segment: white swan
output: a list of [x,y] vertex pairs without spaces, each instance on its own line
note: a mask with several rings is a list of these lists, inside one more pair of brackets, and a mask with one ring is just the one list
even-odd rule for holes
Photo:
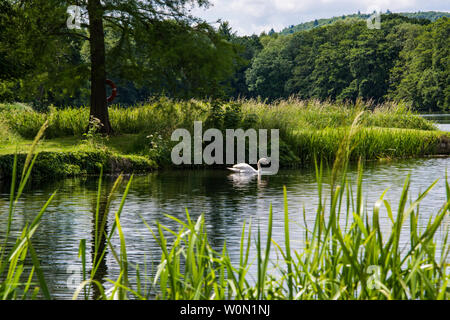
[[265,164],[263,165],[269,164],[269,160],[266,158],[261,158],[257,163],[257,170],[248,164],[244,163],[240,163],[226,169],[233,171],[234,172],[245,174],[261,174],[262,170],[261,169],[261,164]]

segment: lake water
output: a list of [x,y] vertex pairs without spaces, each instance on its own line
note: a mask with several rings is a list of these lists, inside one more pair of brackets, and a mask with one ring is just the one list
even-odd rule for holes
[[423,117],[429,120],[436,122],[437,124],[438,129],[442,131],[450,132],[450,114],[424,114]]
[[[148,270],[155,269],[160,259],[160,252],[156,242],[142,221],[143,218],[153,227],[156,220],[174,229],[179,227],[163,214],[167,213],[184,221],[186,207],[194,218],[204,213],[211,244],[215,249],[220,250],[225,241],[233,259],[237,261],[243,222],[251,220],[255,229],[260,224],[263,237],[266,230],[269,205],[273,204],[274,220],[273,239],[280,244],[284,243],[283,186],[287,187],[291,225],[291,236],[294,248],[301,250],[303,235],[303,208],[306,212],[306,220],[312,228],[318,201],[314,169],[301,169],[297,170],[282,170],[275,176],[263,176],[259,179],[243,179],[224,170],[163,171],[142,176],[135,176],[121,217],[121,222],[126,240],[129,260],[133,265],[138,264],[142,271],[147,264]],[[87,177],[36,184],[26,190],[20,202],[14,220],[13,228],[16,233],[35,216],[53,192],[57,189],[57,194],[43,217],[42,224],[33,238],[33,244],[39,256],[51,293],[58,298],[70,298],[74,290],[67,287],[68,279],[74,276],[81,265],[78,255],[79,241],[85,239],[89,250],[92,246],[93,236],[93,218],[95,210],[98,178]],[[371,214],[374,203],[388,187],[386,197],[395,212],[406,176],[411,173],[412,179],[410,197],[414,198],[436,180],[441,180],[421,204],[421,223],[426,224],[429,218],[437,213],[446,200],[444,180],[446,170],[450,164],[450,158],[430,158],[365,164],[364,177],[364,202]],[[98,275],[103,278],[117,278],[119,267],[109,251]],[[0,189],[0,212],[7,212],[9,196],[8,186],[2,185]],[[392,222],[382,213],[381,224],[387,234],[390,230]],[[106,177],[102,187],[107,193],[114,181],[114,177]],[[6,213],[0,216],[0,233],[4,234],[6,227]],[[406,223],[401,246],[407,246],[408,227]],[[356,168],[351,168],[349,175],[351,182],[356,180]],[[120,201],[120,196],[112,202],[112,213],[117,208]],[[325,185],[329,180],[329,172],[325,168],[324,179]],[[439,230],[438,238],[444,236],[444,230]],[[123,193],[125,181],[117,194]],[[116,247],[119,241],[115,237],[112,241]],[[108,222],[108,229],[112,224],[112,214]],[[148,271],[150,276],[154,275],[154,271]]]

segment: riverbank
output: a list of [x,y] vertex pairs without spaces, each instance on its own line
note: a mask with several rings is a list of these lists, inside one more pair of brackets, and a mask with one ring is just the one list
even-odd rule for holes
[[[138,135],[125,135],[115,137],[101,147],[96,148],[84,146],[85,141],[72,138],[46,140],[40,143],[36,149],[39,153],[33,173],[33,179],[73,177],[83,175],[99,175],[101,166],[106,174],[133,173],[146,173],[162,168],[183,168],[183,166],[174,166],[164,160],[171,155],[156,156],[152,159],[145,155],[123,153],[127,149],[126,142],[133,139],[138,139]],[[450,140],[443,132],[406,129],[380,128],[364,128],[359,131],[353,139],[354,148],[349,159],[356,161],[361,158],[367,161],[381,161],[415,157],[438,156],[450,156]],[[330,164],[336,156],[340,142],[348,130],[342,129],[325,129],[316,131],[300,131],[295,133],[295,139],[291,145],[283,143],[280,150],[280,168],[306,167],[314,164],[314,156]],[[25,160],[27,148],[31,145],[32,140],[22,140],[16,144],[3,145],[0,149],[0,179],[9,178],[12,170],[14,155],[18,149],[18,165],[20,169]],[[198,164],[196,168],[206,167]]]
[[[158,169],[155,162],[145,157],[133,155],[123,155],[110,152],[101,151],[47,152],[38,153],[32,175],[32,179],[46,179],[71,177],[85,175],[99,175],[103,167],[104,174],[137,173],[145,173]],[[5,155],[0,155],[0,180],[11,178],[15,154],[7,154]],[[21,152],[17,158],[19,171],[23,168],[27,155]]]
[[[24,105],[0,105],[0,177],[7,177],[11,171],[13,153],[25,154],[43,123],[48,120],[48,127],[36,150],[42,153],[37,159],[33,178],[59,177],[98,174],[102,165],[106,173],[133,173],[148,172],[160,168],[173,168],[171,160],[171,150],[178,142],[171,141],[171,134],[177,127],[192,131],[194,121],[202,121],[204,129],[216,128],[222,131],[229,128],[280,129],[280,164],[283,168],[308,166],[314,164],[314,158],[330,162],[336,158],[340,143],[348,134],[349,128],[356,116],[362,112],[357,130],[352,134],[350,159],[354,161],[360,159],[371,161],[450,154],[450,140],[445,133],[437,130],[434,123],[409,110],[405,105],[390,103],[379,105],[365,104],[358,100],[355,104],[343,104],[328,102],[289,100],[268,104],[256,100],[223,102],[190,101],[184,102],[162,99],[145,105],[129,108],[111,107],[110,112],[111,122],[116,134],[110,137],[104,137],[92,131],[85,133],[88,123],[89,108],[68,108],[59,110],[52,107],[45,113],[36,112]],[[18,160],[24,159],[22,154]]]

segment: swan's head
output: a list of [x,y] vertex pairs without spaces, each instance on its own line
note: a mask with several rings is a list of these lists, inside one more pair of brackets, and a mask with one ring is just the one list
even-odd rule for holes
[[266,158],[262,158],[258,161],[260,164],[267,165],[270,163],[270,160]]

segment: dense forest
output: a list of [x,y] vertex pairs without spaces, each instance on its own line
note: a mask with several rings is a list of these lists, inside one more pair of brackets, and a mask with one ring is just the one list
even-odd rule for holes
[[[433,22],[423,19],[409,18],[395,14],[383,15],[380,30],[368,29],[365,21],[338,21],[330,25],[284,36],[275,33],[258,37],[248,37],[246,45],[248,54],[255,53],[248,68],[237,73],[235,77],[240,86],[235,86],[235,94],[258,96],[270,99],[285,98],[294,94],[303,99],[311,98],[341,100],[371,99],[379,103],[386,99],[405,100],[418,110],[447,110],[450,106],[450,48],[449,44],[450,30],[450,19],[444,17]],[[237,38],[235,42],[242,42],[242,38]],[[242,86],[244,77],[246,86]]]
[[[361,20],[367,20],[373,14],[367,14],[359,12],[358,13],[346,15],[338,16],[330,18],[318,19],[296,25],[292,25],[288,27],[283,29],[279,34],[286,35],[295,33],[299,31],[303,31],[332,24],[338,21]],[[433,22],[443,17],[450,18],[450,12],[428,11],[424,12],[418,11],[420,12],[406,12],[396,13],[396,14],[410,18],[424,19],[429,20]],[[393,14],[388,9],[385,14]]]
[[[382,14],[381,29],[368,29],[365,20],[351,18],[333,20],[323,25],[298,31],[245,36],[238,36],[225,21],[217,28],[199,20],[181,21],[174,19],[159,19],[143,27],[132,23],[128,26],[105,20],[106,76],[118,84],[119,95],[115,103],[126,105],[136,104],[158,96],[166,96],[179,99],[200,98],[259,98],[273,100],[295,96],[302,99],[337,100],[354,101],[359,98],[381,102],[385,100],[403,100],[420,111],[442,111],[450,109],[450,45],[450,19],[437,13],[410,13],[410,17],[398,14]],[[76,35],[49,27],[64,23],[68,15],[63,9],[59,12],[62,17],[56,17],[54,12],[36,14],[31,7],[23,11],[8,1],[0,3],[0,101],[21,101],[30,103],[39,110],[53,104],[59,107],[89,105],[89,43],[83,39],[88,33],[87,29],[76,30]]]

